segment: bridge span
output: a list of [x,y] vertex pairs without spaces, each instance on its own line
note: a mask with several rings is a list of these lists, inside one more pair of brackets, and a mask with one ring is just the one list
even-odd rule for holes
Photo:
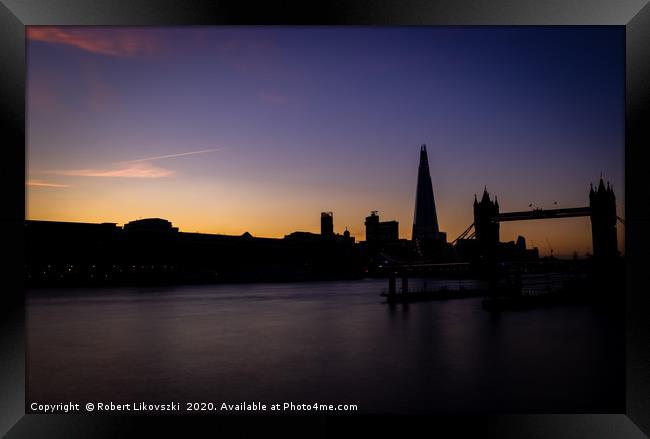
[[511,212],[506,212],[500,213],[496,216],[496,220],[500,222],[527,220],[564,218],[577,217],[586,217],[591,216],[592,212],[591,207],[577,207],[575,208],[545,209],[535,209],[527,211]]

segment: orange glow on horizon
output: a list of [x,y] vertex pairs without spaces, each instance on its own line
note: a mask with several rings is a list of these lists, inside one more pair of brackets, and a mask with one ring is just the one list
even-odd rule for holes
[[[486,186],[492,197],[498,196],[502,213],[535,208],[588,206],[589,185],[601,173],[615,188],[618,215],[624,217],[624,31],[613,28],[450,29],[433,27],[336,29],[330,28],[219,26],[178,27],[30,26],[26,28],[27,93],[26,100],[26,219],[123,224],[141,218],[165,218],[185,232],[282,238],[295,231],[320,232],[320,211],[333,211],[335,233],[347,229],[359,241],[365,240],[365,217],[377,210],[381,221],[399,221],[399,238],[411,239],[420,145],[426,142],[439,226],[450,243],[473,222],[473,196]],[[567,256],[591,252],[591,226],[589,218],[502,223],[500,241],[513,241],[520,235],[543,255]],[[618,225],[619,250],[624,251],[624,225]]]
[[[301,208],[298,203],[286,203],[293,205],[293,210],[271,209],[266,206],[244,203],[240,200],[221,200],[221,208],[216,204],[211,206],[203,200],[196,199],[193,203],[182,203],[177,210],[170,199],[132,199],[120,198],[120,203],[110,202],[100,199],[82,201],[72,194],[62,194],[64,190],[28,187],[27,219],[41,220],[100,223],[113,222],[121,225],[140,218],[158,217],[170,220],[180,231],[214,234],[239,235],[248,232],[257,237],[281,238],[295,231],[320,233],[320,211],[328,209]],[[562,219],[526,221],[502,223],[500,230],[501,242],[514,241],[520,235],[525,236],[528,248],[537,247],[543,257],[552,254],[559,257],[569,257],[576,251],[581,258],[591,251],[591,227],[589,218],[570,218]],[[364,220],[370,211],[358,207],[349,201],[333,212],[335,232],[342,234],[346,227],[359,242],[365,240]],[[454,215],[439,211],[440,230],[447,232],[448,241],[455,239],[472,221],[471,205],[466,205],[465,212]],[[401,239],[411,239],[412,213],[408,210],[410,203],[404,203],[402,213],[396,208],[380,212],[380,220],[399,220],[399,234]],[[624,227],[618,224],[619,250],[624,252]]]

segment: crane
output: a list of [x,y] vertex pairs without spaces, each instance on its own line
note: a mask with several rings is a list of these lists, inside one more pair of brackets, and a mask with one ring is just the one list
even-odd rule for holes
[[550,250],[550,255],[552,259],[553,256],[553,249],[551,245],[550,241],[547,236],[546,239],[546,241]]

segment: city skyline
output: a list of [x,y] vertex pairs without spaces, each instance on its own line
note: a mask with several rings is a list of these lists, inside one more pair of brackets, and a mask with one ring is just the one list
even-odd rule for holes
[[[346,227],[358,238],[364,238],[363,220],[371,210],[378,210],[382,219],[400,221],[400,238],[411,238],[419,146],[427,144],[439,223],[451,241],[472,222],[472,198],[487,186],[505,211],[588,205],[589,182],[596,183],[601,174],[615,186],[619,216],[623,217],[624,31],[614,28],[254,28],[158,28],[28,27],[27,219],[125,223],[141,217],[166,217],[183,231],[279,237],[297,230],[318,232],[320,211],[334,211],[334,230],[340,234]],[[543,254],[565,255],[590,251],[590,220],[583,218],[502,225],[503,242],[522,235]],[[619,227],[619,247],[623,250],[623,229]]]

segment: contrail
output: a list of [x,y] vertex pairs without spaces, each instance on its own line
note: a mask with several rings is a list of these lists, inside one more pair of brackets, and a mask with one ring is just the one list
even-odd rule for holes
[[171,154],[164,155],[146,158],[133,160],[129,160],[128,162],[140,162],[157,160],[162,159],[178,157],[183,156],[199,154],[218,151],[220,149],[216,148],[214,149],[210,149],[194,151],[181,153]]
[[43,171],[52,174],[86,177],[111,177],[156,178],[166,177],[174,174],[174,171],[153,165],[149,162],[157,160],[212,152],[221,150],[217,148],[209,149],[157,156],[153,157],[117,162],[112,168],[94,169],[61,170]]

